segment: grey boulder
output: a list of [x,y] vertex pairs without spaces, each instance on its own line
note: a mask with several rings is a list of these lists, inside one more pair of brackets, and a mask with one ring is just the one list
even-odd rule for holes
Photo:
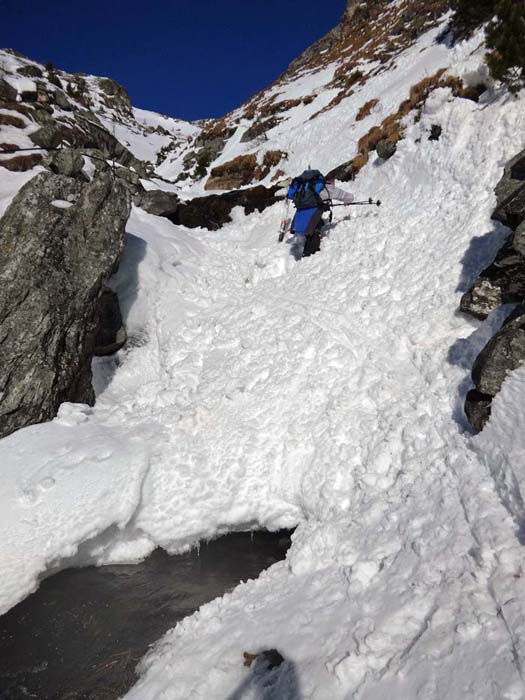
[[50,124],[41,127],[36,131],[30,134],[29,137],[36,146],[47,149],[52,149],[58,147],[60,144],[62,139],[62,135],[59,129],[54,124]]
[[57,89],[54,93],[54,101],[57,106],[61,109],[65,111],[71,111],[75,108],[73,106],[67,98],[65,94],[62,90]]
[[36,176],[21,189],[0,221],[0,246],[3,253],[0,259],[0,353],[2,369],[0,373],[0,438],[21,427],[51,419],[63,401],[94,403],[94,394],[91,382],[91,360],[94,349],[99,298],[103,284],[116,268],[123,248],[125,227],[130,211],[130,197],[126,188],[109,173],[101,173],[90,183],[45,171]]
[[387,160],[393,156],[396,152],[397,148],[396,144],[391,141],[387,139],[383,139],[377,144],[376,149],[377,154],[382,160]]
[[143,190],[135,195],[134,200],[134,204],[151,214],[167,217],[174,214],[179,206],[180,202],[178,196],[174,193],[157,190]]
[[494,396],[499,392],[503,383],[509,372],[516,369],[525,363],[525,305],[520,305],[491,340],[487,344],[478,356],[473,366],[472,375],[476,387],[481,393]]
[[55,173],[69,177],[74,177],[79,176],[84,166],[84,159],[82,155],[78,150],[72,149],[62,149],[53,154],[49,164],[50,169]]
[[509,303],[520,303],[525,297],[525,258],[519,249],[523,248],[523,231],[518,228],[517,232],[511,237],[500,250],[492,264],[481,272],[479,276],[468,291],[463,296],[460,303],[460,310],[482,320],[502,304]]

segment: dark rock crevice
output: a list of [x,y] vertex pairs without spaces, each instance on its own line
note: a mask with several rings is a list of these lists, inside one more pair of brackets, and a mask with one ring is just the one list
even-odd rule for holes
[[173,223],[191,228],[201,227],[210,230],[217,230],[226,223],[231,222],[231,212],[235,207],[240,206],[244,208],[245,214],[249,215],[255,211],[261,212],[279,200],[277,193],[280,187],[276,186],[269,188],[261,185],[255,187],[237,190],[218,195],[212,195],[195,198],[186,202],[182,202],[173,213],[166,215],[169,220]]

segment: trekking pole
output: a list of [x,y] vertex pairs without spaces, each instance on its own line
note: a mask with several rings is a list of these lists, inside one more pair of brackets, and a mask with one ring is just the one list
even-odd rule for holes
[[369,200],[363,201],[354,202],[346,203],[337,203],[332,205],[333,207],[344,206],[381,206],[381,201],[379,200],[374,201],[370,197]]
[[286,199],[286,205],[283,219],[282,219],[279,232],[278,241],[279,243],[283,241],[285,235],[288,229],[288,223],[289,223],[288,219],[290,200]]

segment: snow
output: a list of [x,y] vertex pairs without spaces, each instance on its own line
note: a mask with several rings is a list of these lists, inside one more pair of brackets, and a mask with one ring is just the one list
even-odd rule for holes
[[[310,118],[325,107],[340,90],[325,87],[331,79],[336,68],[335,64],[320,71],[306,73],[285,86],[277,85],[268,91],[268,95],[277,94],[279,101],[315,94],[316,98],[308,105],[299,105],[282,114],[283,121],[267,133],[268,141],[264,142],[264,150],[282,150],[289,155],[278,166],[288,176],[293,176],[313,163],[326,172],[356,156],[358,140],[371,129],[397,110],[402,101],[408,98],[411,86],[445,68],[456,76],[480,66],[479,34],[458,47],[451,49],[435,41],[445,26],[443,22],[422,36],[419,41],[398,56],[391,68],[369,79],[365,86],[346,98],[336,107]],[[244,154],[260,150],[254,141],[241,143],[241,137],[249,124],[245,123],[227,143],[223,151],[213,163],[213,168]],[[156,170],[169,180],[181,173],[184,153],[180,152],[173,160],[168,159]],[[371,99],[379,99],[379,104],[368,118],[356,123],[355,118],[362,106]],[[205,194],[205,180],[189,185],[182,182],[183,192],[187,197]],[[359,64],[359,69],[366,74],[372,73],[374,63]],[[271,185],[272,172],[261,183]]]
[[8,171],[0,167],[0,216],[3,216],[8,207],[19,190],[38,173],[43,171],[42,167],[38,166],[28,171],[22,172],[14,172]]
[[[54,421],[21,430],[0,441],[2,484],[0,515],[0,611],[7,610],[36,587],[41,576],[63,566],[137,560],[158,546],[175,553],[232,529],[297,527],[287,559],[182,621],[159,641],[140,665],[142,676],[126,700],[234,698],[236,689],[247,688],[246,698],[263,697],[241,654],[277,647],[300,688],[295,696],[319,700],[523,700],[521,661],[525,652],[523,573],[524,369],[510,375],[495,402],[493,418],[481,436],[471,438],[459,408],[470,385],[471,360],[497,326],[501,313],[478,325],[457,313],[461,291],[492,256],[485,240],[503,235],[489,219],[495,204],[493,189],[507,160],[519,150],[525,129],[524,101],[492,91],[481,104],[454,98],[444,88],[431,95],[419,122],[408,119],[406,135],[393,158],[384,163],[373,157],[351,188],[357,198],[379,197],[382,208],[339,210],[320,254],[297,262],[289,255],[289,244],[276,242],[283,204],[247,217],[239,209],[222,231],[187,230],[133,208],[124,258],[112,285],[119,295],[130,339],[126,350],[94,362],[95,408],[65,403]],[[431,32],[398,59],[397,67],[370,80],[363,90],[286,137],[293,145],[287,172],[298,170],[307,158],[324,169],[354,155],[350,145],[403,100],[411,84],[454,62],[457,70],[480,71],[479,37],[452,50],[434,44]],[[358,107],[379,95],[382,108],[359,124],[352,122]],[[444,127],[438,143],[427,140],[433,123]]]
[[[158,153],[163,148],[173,145],[174,139],[182,145],[186,143],[191,136],[195,136],[200,132],[200,128],[188,122],[168,117],[144,110],[133,108],[133,114],[134,120],[124,120],[121,116],[116,117],[113,113],[99,115],[100,120],[107,129],[139,159],[156,163]],[[159,127],[166,133],[156,132]]]
[[52,206],[56,208],[62,209],[66,209],[72,207],[74,203],[65,200],[57,199],[51,202]]
[[92,181],[96,171],[96,165],[93,159],[89,157],[84,155],[83,160],[84,165],[83,166],[82,171],[87,178],[91,182]]

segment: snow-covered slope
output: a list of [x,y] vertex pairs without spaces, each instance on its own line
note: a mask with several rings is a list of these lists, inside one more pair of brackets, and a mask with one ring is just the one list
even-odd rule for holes
[[[438,88],[430,93],[416,122],[411,112],[403,120],[405,132],[394,157],[385,163],[372,156],[351,187],[358,197],[380,197],[382,209],[339,210],[320,254],[297,262],[275,241],[283,205],[246,217],[240,213],[221,232],[189,231],[134,208],[124,260],[115,279],[131,340],[127,349],[95,365],[98,400],[95,408],[64,404],[56,421],[19,431],[0,442],[3,487],[0,514],[0,607],[4,611],[36,587],[40,575],[58,566],[135,560],[159,545],[174,553],[227,530],[298,525],[287,560],[184,620],[160,641],[141,665],[142,679],[126,697],[130,700],[253,698],[336,700],[521,700],[524,696],[521,660],[525,651],[523,575],[523,372],[515,372],[495,401],[493,418],[481,437],[469,437],[459,408],[469,385],[469,362],[495,327],[498,317],[476,326],[456,312],[463,285],[492,257],[487,245],[476,249],[476,239],[492,231],[493,190],[505,162],[524,145],[525,102],[492,88],[477,102],[453,97],[451,88]],[[355,155],[355,145],[369,129],[398,108],[413,84],[445,67],[472,83],[482,75],[481,34],[453,49],[434,41],[442,27],[433,27],[352,95],[311,121],[292,119],[275,134],[275,145],[287,145],[289,174],[310,162],[325,169]],[[277,647],[287,663],[263,678],[243,665],[243,651],[252,653]],[[287,98],[311,89],[319,73],[281,87]],[[372,115],[356,123],[355,112],[373,98],[381,101]],[[221,158],[230,158],[242,149],[231,137]],[[427,140],[433,123],[444,129],[440,141]]]
[[[348,0],[346,13],[337,27],[306,51],[271,85],[255,95],[246,103],[221,119],[204,123],[201,131],[184,150],[174,149],[157,169],[168,179],[179,178],[188,195],[200,194],[205,189],[214,189],[213,169],[233,162],[240,156],[256,155],[257,164],[246,184],[262,183],[269,185],[306,167],[310,160],[325,171],[355,157],[359,138],[393,112],[408,95],[409,87],[454,60],[453,54],[443,45],[433,44],[444,25],[444,13],[449,3],[439,0],[422,3],[418,0],[372,0],[366,3]],[[366,103],[365,94],[379,101],[370,116],[358,125],[355,118]],[[206,173],[196,177],[192,155],[204,158],[207,165]],[[271,167],[265,167],[265,154],[271,156]],[[428,30],[436,27],[436,33],[428,34]],[[427,39],[415,41],[426,33]]]

